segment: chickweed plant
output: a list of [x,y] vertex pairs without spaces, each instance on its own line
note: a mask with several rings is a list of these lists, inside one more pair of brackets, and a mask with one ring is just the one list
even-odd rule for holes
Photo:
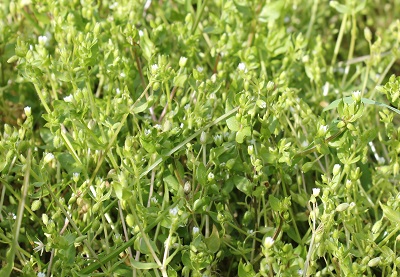
[[380,276],[398,276],[400,263],[400,194],[399,190],[400,116],[400,66],[399,59],[400,21],[395,18],[400,14],[399,1],[237,0],[159,0],[112,1],[64,0],[5,0],[0,2],[0,246],[1,276]]

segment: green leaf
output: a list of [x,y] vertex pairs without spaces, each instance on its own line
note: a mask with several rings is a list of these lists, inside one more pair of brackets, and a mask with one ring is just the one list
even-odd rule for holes
[[82,171],[77,164],[75,160],[71,154],[67,153],[61,153],[57,154],[57,160],[60,164],[62,168],[66,170],[69,174],[78,173],[79,173]]
[[146,110],[148,106],[148,103],[146,102],[142,104],[141,105],[136,107],[136,105],[132,110],[132,111],[135,115],[136,114],[140,113]]
[[243,264],[241,260],[238,267],[238,276],[241,277],[251,277],[256,276],[256,274],[254,270],[253,271],[253,266],[249,263]]
[[[364,98],[363,99],[362,97],[361,102],[365,104],[374,105],[390,109],[392,111],[400,115],[400,110],[397,109],[388,105],[370,99]],[[323,111],[326,111],[337,108],[341,101],[343,100],[343,102],[348,104],[352,104],[354,101],[352,97],[343,97],[345,98],[338,99],[329,104],[328,106],[323,109]]]
[[388,206],[381,204],[380,205],[381,207],[385,216],[390,220],[393,224],[400,225],[400,212],[396,211],[392,209]]
[[220,246],[220,239],[219,235],[218,230],[214,224],[213,227],[212,233],[209,238],[205,238],[205,242],[209,250],[213,253],[215,253],[219,250]]
[[229,118],[226,121],[228,128],[232,131],[239,131],[240,127],[240,122],[235,118],[237,117],[233,116]]
[[154,141],[147,141],[146,139],[140,138],[139,139],[141,144],[144,149],[149,153],[151,153],[151,154],[156,152],[156,148],[153,142]]
[[236,175],[233,178],[236,188],[238,189],[247,195],[252,195],[253,185],[246,177]]
[[335,9],[340,13],[345,14],[351,14],[352,10],[348,7],[342,4],[338,3],[338,1],[331,1],[330,0],[329,5]]
[[269,203],[273,211],[278,212],[281,210],[280,204],[280,200],[272,195],[271,193],[269,196]]
[[180,75],[175,77],[173,81],[174,86],[179,87],[184,87],[185,84],[188,76],[185,73],[184,75]]
[[[134,249],[139,251],[144,254],[151,254],[151,252],[147,245],[142,237],[137,237],[134,244]],[[153,241],[149,239],[149,241],[150,245],[155,253],[159,253],[159,251],[156,245]]]
[[179,189],[180,184],[179,183],[175,177],[171,175],[166,176],[168,177],[163,178],[164,182],[167,184],[169,191],[176,193]]
[[244,142],[245,137],[250,136],[251,134],[251,130],[250,126],[245,126],[236,133],[236,142],[240,144]]
[[137,269],[146,270],[159,268],[160,267],[156,264],[158,263],[150,263],[140,262],[135,260],[131,258],[130,261],[131,264],[133,268]]
[[200,164],[197,169],[196,176],[197,176],[197,180],[202,186],[206,185],[207,177],[207,172],[205,167],[203,163],[200,163]]

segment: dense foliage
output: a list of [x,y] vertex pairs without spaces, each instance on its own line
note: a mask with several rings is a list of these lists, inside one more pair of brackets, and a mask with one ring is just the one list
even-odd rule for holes
[[400,81],[399,73],[400,5],[399,1],[327,1],[195,0],[99,1],[78,0],[12,1],[0,2],[0,156],[0,244],[1,276],[291,276],[396,276],[399,272],[400,195],[399,191]]

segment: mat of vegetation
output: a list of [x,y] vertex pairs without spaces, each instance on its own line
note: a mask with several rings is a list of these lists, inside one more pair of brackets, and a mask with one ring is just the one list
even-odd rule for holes
[[1,276],[388,276],[399,276],[400,195],[399,191],[400,111],[399,43],[400,39],[400,1],[331,1],[191,0],[103,1],[75,0],[15,1],[5,0],[0,3],[0,244]]

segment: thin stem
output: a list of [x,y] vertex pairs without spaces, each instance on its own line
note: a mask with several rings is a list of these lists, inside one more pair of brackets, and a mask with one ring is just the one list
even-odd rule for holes
[[347,20],[347,14],[344,14],[343,17],[339,33],[336,43],[334,51],[334,53],[331,64],[332,66],[335,64],[337,57],[343,37]]
[[13,229],[14,231],[12,242],[9,250],[6,255],[6,263],[0,271],[0,276],[10,276],[13,268],[14,262],[15,257],[18,246],[18,240],[20,232],[22,220],[23,219],[25,202],[28,193],[30,173],[31,163],[31,157],[32,151],[29,147],[26,161],[26,165],[25,169],[24,180],[21,193],[21,199],[18,206],[17,214]]
[[[201,7],[198,10],[195,21],[192,28],[191,33],[192,34],[194,34],[196,30],[199,23],[201,17],[204,11],[206,5],[208,1],[209,0],[204,0],[204,2],[200,5],[198,5],[199,8],[199,6]],[[198,4],[202,1],[199,0],[198,3]]]

